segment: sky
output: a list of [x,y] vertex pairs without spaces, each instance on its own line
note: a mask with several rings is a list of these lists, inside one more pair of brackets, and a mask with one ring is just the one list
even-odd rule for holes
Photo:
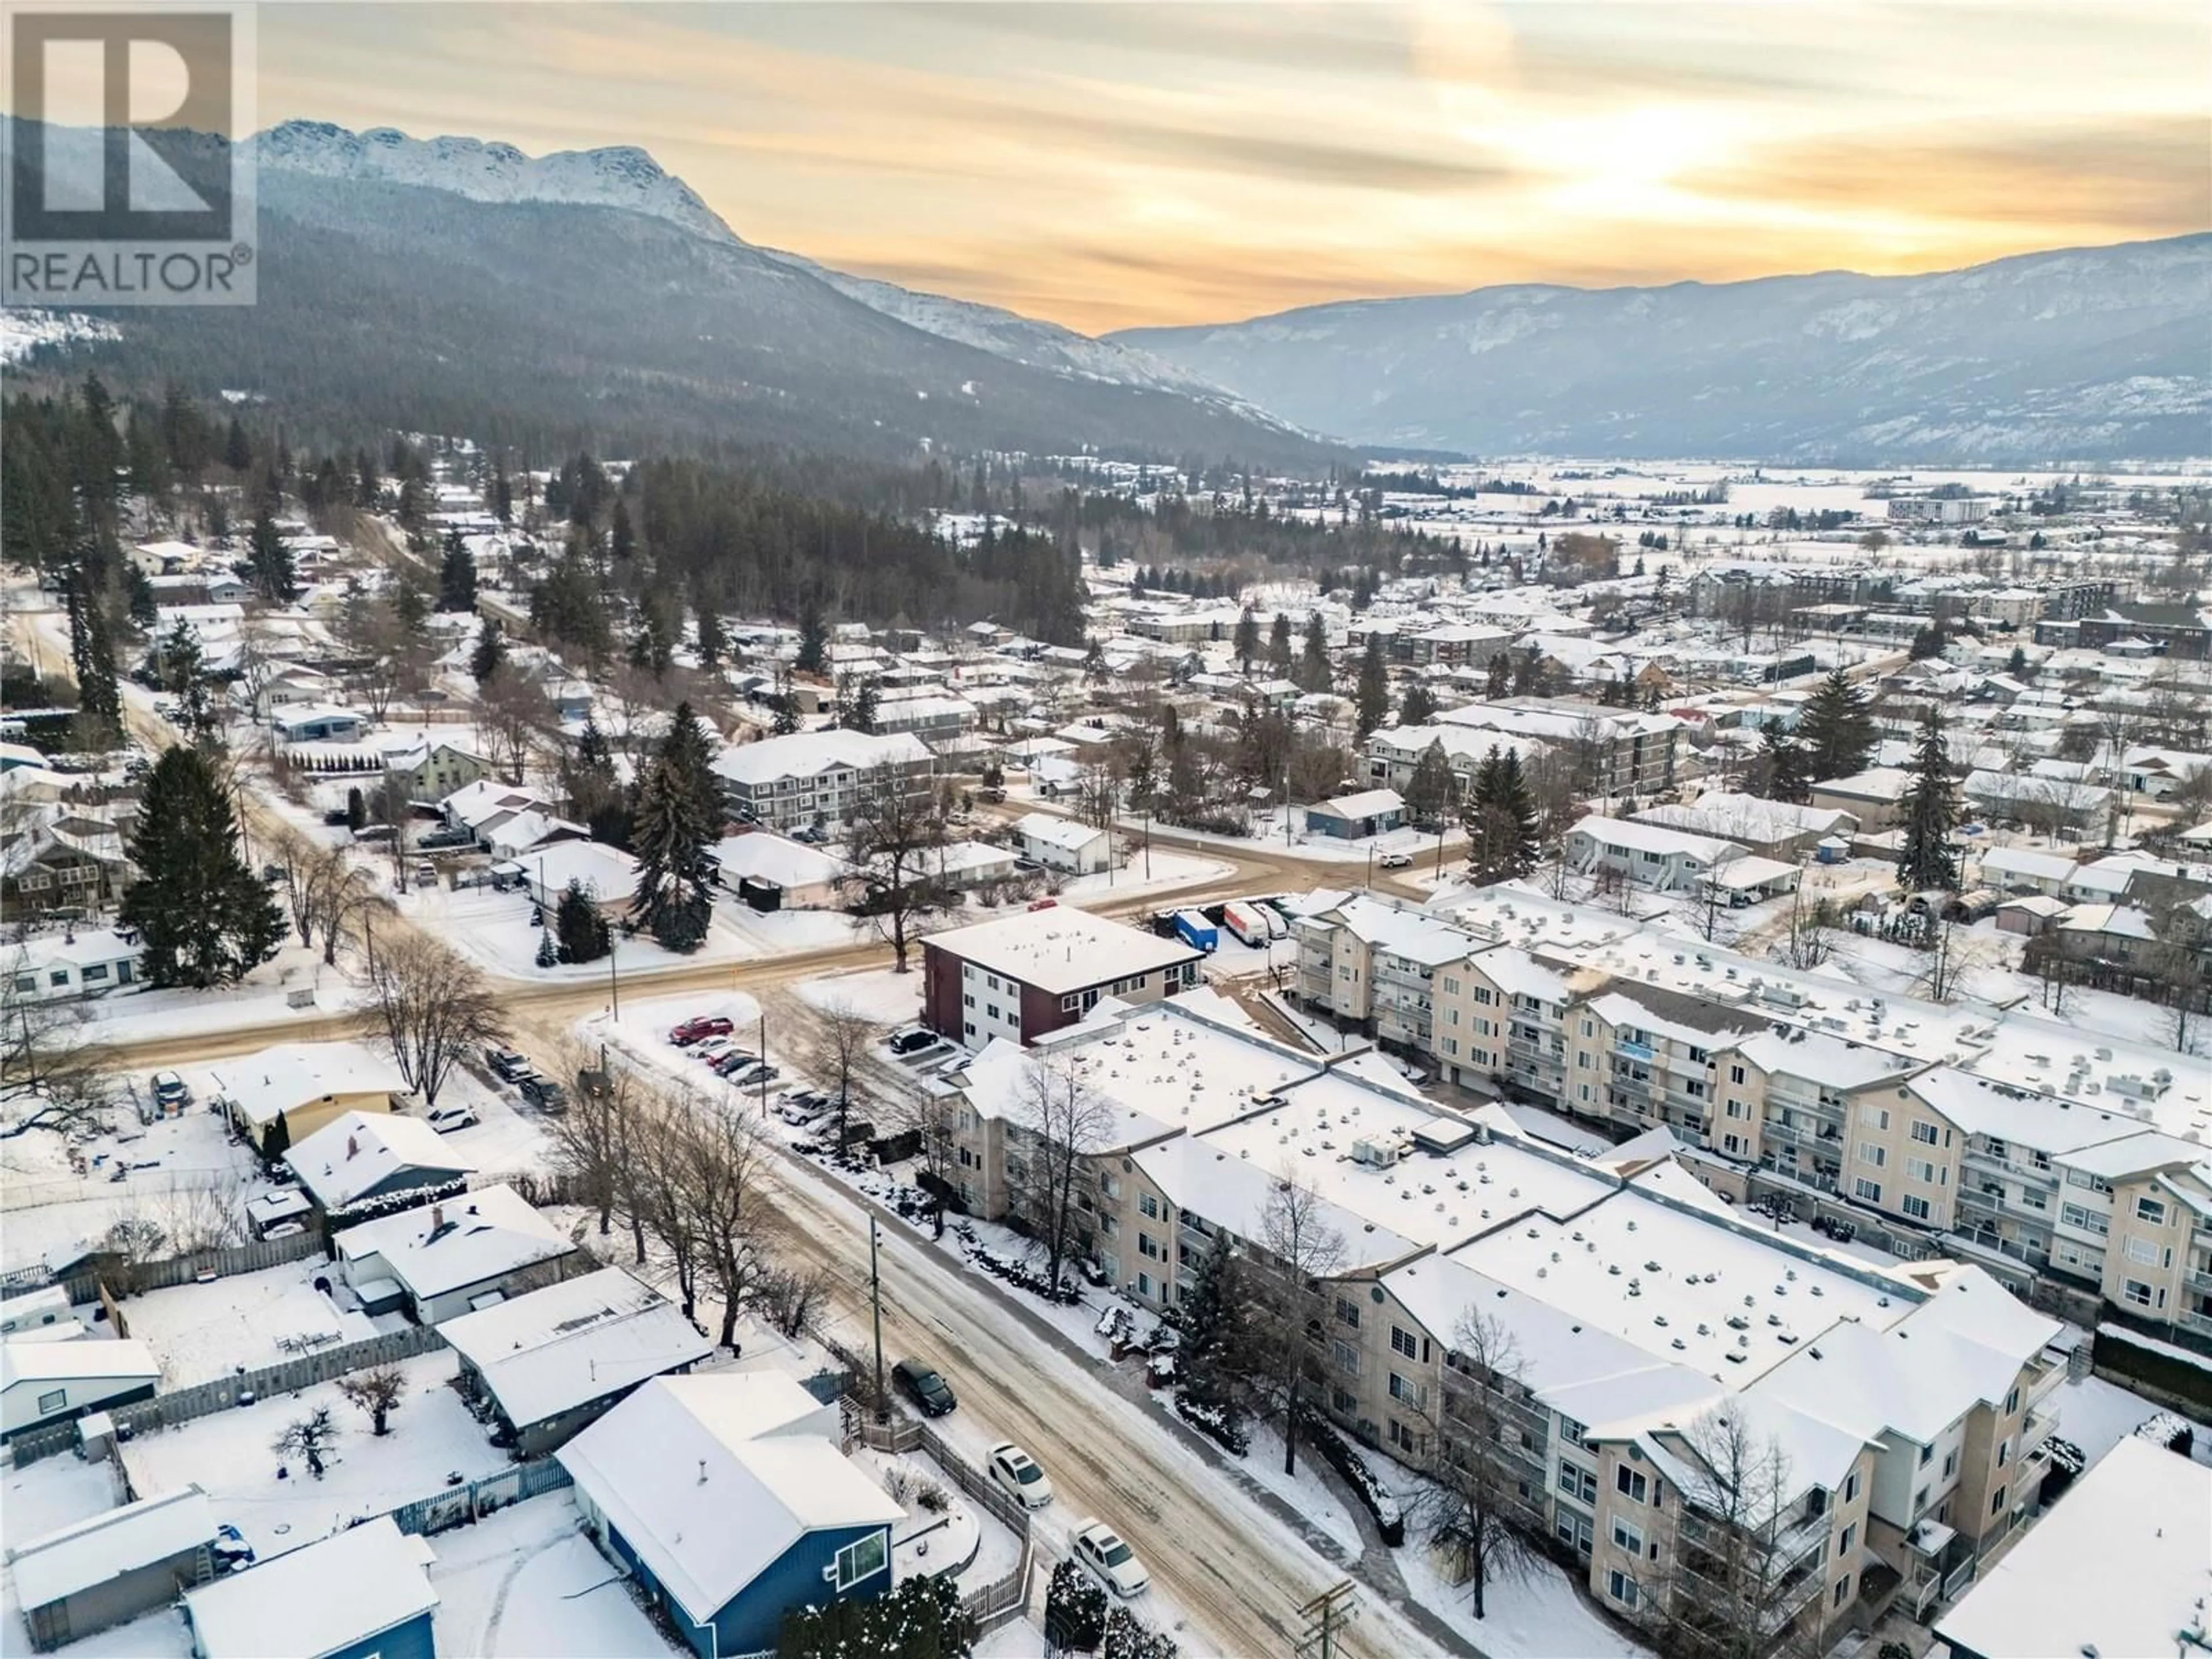
[[531,152],[635,143],[686,179],[741,237],[911,287],[994,303],[1084,330],[1232,320],[1320,301],[1537,282],[1613,286],[1816,270],[1927,271],[2045,247],[2120,241],[2212,228],[2212,9],[2199,0],[1965,0],[1937,4],[1797,0],[1294,4],[896,3],[477,4],[270,3],[259,8],[259,114],[502,140]]

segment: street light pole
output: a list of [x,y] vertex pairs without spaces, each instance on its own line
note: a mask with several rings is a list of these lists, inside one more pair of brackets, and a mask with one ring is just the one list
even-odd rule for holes
[[884,1370],[878,1250],[878,1225],[876,1217],[870,1217],[870,1286],[873,1322],[875,1409],[878,1421],[886,1420],[888,1414]]

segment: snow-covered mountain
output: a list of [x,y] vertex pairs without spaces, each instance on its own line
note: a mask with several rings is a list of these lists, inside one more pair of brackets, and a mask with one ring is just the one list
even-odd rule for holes
[[740,240],[685,182],[669,173],[643,149],[626,146],[530,156],[511,145],[459,136],[421,140],[386,127],[358,133],[326,122],[292,120],[268,130],[254,140],[260,166],[333,179],[418,185],[491,203],[546,202],[621,208],[659,218],[702,235],[734,242]]
[[2212,234],[2031,254],[1950,272],[1885,278],[1838,272],[1729,283],[1592,290],[1547,286],[1494,287],[1455,295],[1334,303],[1221,326],[1132,330],[1109,337],[1174,362],[1306,428],[1371,446],[1632,458],[1713,454],[1783,460],[2014,461],[2203,455],[2212,447]]
[[[329,123],[294,120],[264,131],[256,141],[261,166],[325,178],[414,185],[494,203],[540,202],[612,207],[648,215],[708,239],[750,247],[690,186],[640,148],[618,147],[530,156],[511,145],[463,137],[417,139],[387,127],[357,133]],[[994,307],[906,289],[890,283],[837,271],[796,253],[763,248],[758,251],[829,284],[851,299],[913,328],[1048,372],[1200,398],[1273,425],[1269,416],[1171,362]]]

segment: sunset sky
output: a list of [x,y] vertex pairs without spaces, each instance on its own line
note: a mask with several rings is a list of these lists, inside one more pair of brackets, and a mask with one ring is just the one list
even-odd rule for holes
[[1225,320],[1329,299],[1460,289],[1499,282],[1638,283],[1844,267],[1883,272],[1937,269],[2032,248],[2166,235],[2212,226],[2212,9],[2199,0],[1924,4],[1785,0],[1714,5],[1568,0],[1540,4],[266,4],[259,9],[261,121],[297,117],[506,140],[529,152],[634,143],[687,179],[742,237],[908,285],[1000,304],[1091,331],[1133,324]]

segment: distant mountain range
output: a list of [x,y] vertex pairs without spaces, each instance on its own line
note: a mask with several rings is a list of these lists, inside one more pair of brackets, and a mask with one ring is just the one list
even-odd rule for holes
[[264,393],[295,431],[342,435],[366,422],[406,430],[461,433],[531,447],[586,442],[611,453],[711,450],[734,444],[898,459],[994,450],[1112,454],[1312,469],[1352,457],[1139,353],[1001,313],[843,276],[740,240],[691,190],[640,149],[624,148],[530,158],[506,145],[291,122],[259,135],[260,300],[253,308],[116,309],[95,313],[117,337],[70,341],[122,378]]
[[1592,290],[1544,285],[1484,288],[1462,295],[1324,304],[1222,326],[1134,329],[1109,337],[1236,392],[1285,419],[1362,446],[1617,458],[1702,456],[1828,462],[2004,462],[2212,454],[2212,234],[2037,253],[1929,276],[1875,277],[1838,272],[1727,283]]
[[145,376],[267,393],[307,428],[377,423],[515,441],[710,449],[730,442],[873,454],[1072,450],[1313,470],[1367,452],[1889,463],[2061,461],[2204,454],[2212,446],[2212,235],[2036,254],[1929,276],[1871,277],[1843,273],[1649,289],[1487,288],[1457,295],[1343,302],[1218,326],[1129,330],[1099,340],[996,307],[912,291],[747,242],[643,149],[626,147],[532,157],[506,144],[291,121],[261,134],[261,303],[251,310],[111,310],[86,330],[26,325],[0,342],[35,363],[58,340]]

